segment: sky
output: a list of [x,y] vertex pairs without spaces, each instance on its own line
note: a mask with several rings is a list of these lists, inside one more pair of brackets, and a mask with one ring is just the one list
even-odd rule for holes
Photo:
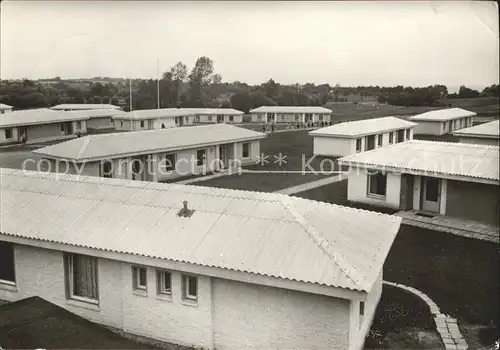
[[399,85],[423,86],[437,84],[457,87],[463,84],[476,88],[498,83],[499,75],[498,11],[496,2],[442,1],[380,2],[376,1],[362,2],[302,2],[156,1],[152,2],[114,1],[28,1],[6,0],[1,2],[0,75],[2,79],[37,78],[83,78],[99,76],[114,77],[157,78],[158,67],[162,73],[181,60],[191,69],[198,57],[207,56],[213,60],[215,72],[222,74],[223,81],[241,81],[250,84],[260,84],[272,78],[280,84],[311,83],[347,86],[368,85],[390,86]]

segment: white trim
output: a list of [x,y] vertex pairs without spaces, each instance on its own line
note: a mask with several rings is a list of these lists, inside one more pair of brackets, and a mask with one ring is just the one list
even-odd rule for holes
[[75,295],[74,290],[74,282],[73,259],[76,254],[77,255],[87,256],[96,260],[96,270],[98,271],[98,259],[91,255],[74,253],[70,253],[64,256],[64,262],[66,265],[66,274],[67,272],[66,280],[68,284],[68,300],[74,300],[80,302],[91,304],[99,305],[99,286],[98,273],[97,273],[95,277],[97,285],[96,287],[97,291],[97,299],[93,299],[93,298]]
[[[160,278],[158,282],[159,283],[158,294],[163,295],[167,295],[171,296],[172,294],[172,273],[169,271],[161,269],[157,269],[157,274],[159,274]],[[170,287],[171,288],[167,289],[164,288],[165,284],[165,274],[169,274],[170,283]]]

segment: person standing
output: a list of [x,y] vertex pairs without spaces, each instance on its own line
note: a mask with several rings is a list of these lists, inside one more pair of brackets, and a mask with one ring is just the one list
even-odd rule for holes
[[271,132],[274,133],[275,127],[275,125],[273,121],[271,124]]

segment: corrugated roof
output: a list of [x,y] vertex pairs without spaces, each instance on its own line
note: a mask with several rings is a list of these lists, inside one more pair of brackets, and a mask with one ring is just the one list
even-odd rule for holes
[[100,109],[121,109],[121,107],[110,104],[60,104],[55,106],[51,107],[51,109],[56,110],[61,110],[68,109],[79,110]]
[[203,145],[234,142],[264,138],[265,134],[244,128],[226,124],[214,124],[210,125],[192,126],[130,132],[90,135],[38,149],[32,152],[47,157],[52,157],[73,160],[80,160],[101,159],[109,157],[116,157],[134,154],[147,154],[164,152],[195,147]]
[[262,106],[255,109],[248,111],[251,113],[267,113],[265,112],[272,113],[330,113],[333,111],[324,107],[316,106]]
[[10,109],[14,108],[11,106],[6,104],[0,103],[0,110]]
[[346,165],[360,166],[368,168],[373,167],[384,167],[388,169],[397,169],[409,172],[423,172],[466,177],[471,181],[476,178],[499,181],[499,146],[493,146],[445,142],[439,142],[416,140],[408,141],[340,158],[339,162]]
[[92,109],[88,110],[81,110],[63,111],[61,112],[68,115],[75,116],[75,117],[80,116],[87,117],[90,119],[94,118],[107,117],[111,117],[117,115],[125,114],[125,112],[121,110],[113,109]]
[[418,124],[394,117],[384,117],[382,118],[368,119],[341,123],[315,130],[309,133],[311,136],[338,136],[349,137],[360,136],[370,134],[376,134],[382,132],[386,132],[399,129],[412,128]]
[[461,108],[447,108],[445,109],[435,110],[416,115],[409,118],[410,120],[417,121],[444,121],[466,117],[471,117],[476,115],[476,113],[471,111],[466,110]]
[[88,117],[76,115],[76,116],[68,114],[62,111],[57,111],[45,108],[40,109],[34,109],[13,111],[8,113],[2,114],[0,117],[0,127],[7,127],[27,125],[57,123],[68,121],[85,120],[89,119]]
[[500,121],[496,120],[491,122],[478,125],[466,128],[453,132],[453,135],[458,136],[476,137],[495,138],[499,139],[499,133]]
[[164,108],[162,109],[156,109],[136,110],[125,113],[114,117],[114,119],[141,120],[149,119],[168,118],[172,118],[182,116],[209,115],[241,115],[245,113],[234,109],[225,108]]
[[[4,168],[0,170],[2,199],[1,204],[2,217],[0,229],[2,234],[128,254],[139,255],[292,280],[363,291],[370,291],[377,278],[401,224],[399,217],[345,207],[278,194],[241,191],[215,188],[65,175],[54,173],[31,172]],[[196,211],[187,218],[177,216],[184,200],[188,201],[188,207]]]

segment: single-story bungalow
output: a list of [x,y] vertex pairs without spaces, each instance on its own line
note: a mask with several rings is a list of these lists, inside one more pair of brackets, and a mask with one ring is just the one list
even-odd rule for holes
[[174,127],[192,125],[197,122],[196,114],[192,110],[172,108],[166,108],[162,109],[135,110],[112,117],[116,131],[132,131],[147,130],[171,128]]
[[250,110],[252,122],[287,123],[301,123],[330,122],[331,115],[332,111],[323,107],[315,106],[263,106]]
[[235,109],[229,108],[183,108],[181,109],[192,113],[197,117],[195,122],[208,123],[243,123],[243,116],[244,112]]
[[76,115],[71,115],[61,111],[57,111],[45,108],[40,109],[20,110],[4,114],[0,118],[0,144],[20,143],[24,140],[28,143],[42,142],[56,140],[62,140],[75,137],[79,134],[85,134],[87,131],[86,123],[89,118],[86,116]]
[[9,105],[1,103],[0,104],[0,114],[2,114],[7,113],[12,111],[13,107]]
[[122,110],[122,108],[118,106],[110,104],[88,104],[84,103],[86,104],[62,104],[51,107],[49,108],[55,110],[68,111],[87,110],[104,109],[108,110],[111,109]]
[[499,128],[500,124],[498,120],[486,123],[462,129],[453,133],[453,135],[459,137],[459,142],[466,143],[484,144],[491,145],[499,145]]
[[125,114],[122,110],[116,109],[93,109],[89,110],[74,110],[62,112],[68,115],[78,117],[76,116],[88,117],[87,124],[87,129],[91,130],[114,129],[115,127],[112,117],[115,116]]
[[2,224],[0,230],[0,299],[9,301],[38,296],[89,320],[126,333],[166,342],[207,349],[296,349],[361,350],[382,292],[383,266],[401,224],[402,218],[284,195],[174,184],[162,184],[9,169],[0,169]]
[[348,200],[378,206],[404,210],[413,210],[436,215],[444,215],[481,222],[498,227],[500,210],[498,193],[499,179],[499,146],[494,146],[459,143],[412,140],[407,142],[379,148],[339,159],[340,164],[349,166],[348,185]]
[[450,134],[454,131],[474,125],[473,124],[473,118],[477,113],[460,108],[446,108],[448,109],[443,109],[431,111],[416,115],[408,118],[408,120],[415,122],[418,124],[415,128],[415,134],[418,135],[422,134],[425,135],[439,135]]
[[313,137],[313,147],[315,155],[332,156],[346,156],[352,154],[370,150],[380,147],[413,139],[413,130],[416,124],[405,120],[393,117],[368,119],[341,123],[311,131],[309,134]]
[[32,152],[47,160],[43,170],[85,175],[147,181],[162,181],[179,177],[236,168],[243,165],[255,164],[260,154],[260,141],[266,134],[227,124],[216,124],[143,131],[92,135],[38,149]]

